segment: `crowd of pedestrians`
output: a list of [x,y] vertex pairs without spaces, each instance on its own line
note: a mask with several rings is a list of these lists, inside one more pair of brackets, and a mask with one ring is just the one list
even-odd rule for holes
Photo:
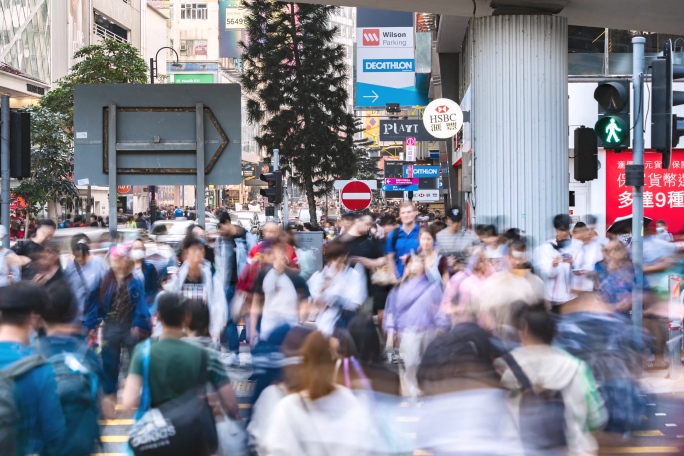
[[[12,250],[0,249],[0,447],[3,455],[87,455],[99,451],[100,421],[125,414],[135,417],[128,445],[135,455],[369,455],[410,454],[419,449],[434,454],[485,455],[598,455],[597,434],[627,435],[641,428],[644,403],[635,374],[640,370],[665,368],[666,325],[661,311],[668,273],[681,268],[676,245],[660,225],[645,240],[646,306],[643,333],[635,331],[629,320],[635,273],[630,258],[630,233],[598,234],[593,225],[572,222],[564,213],[553,218],[554,237],[533,247],[521,231],[489,225],[466,229],[463,210],[456,206],[426,221],[410,201],[390,211],[342,215],[336,227],[328,224],[322,270],[305,271],[303,250],[275,220],[264,223],[261,241],[220,213],[215,241],[199,226],[191,226],[171,263],[149,261],[145,240],[110,246],[101,256],[83,233],[71,239],[71,256],[63,268],[50,242],[58,225],[49,220],[37,221],[35,234]],[[241,412],[230,379],[235,368],[250,373],[254,387],[247,418]]]

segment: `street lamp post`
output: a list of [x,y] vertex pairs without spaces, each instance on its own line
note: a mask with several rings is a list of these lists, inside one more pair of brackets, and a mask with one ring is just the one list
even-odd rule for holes
[[[176,61],[171,65],[175,67],[180,66],[179,62],[179,55],[171,46],[166,46],[159,49],[156,54],[154,58],[150,57],[150,84],[155,84],[155,79],[158,75],[157,67],[158,63],[158,53],[165,49],[170,49],[174,53],[176,57]],[[154,185],[149,186],[150,192],[150,226],[153,225],[156,220],[156,186]]]

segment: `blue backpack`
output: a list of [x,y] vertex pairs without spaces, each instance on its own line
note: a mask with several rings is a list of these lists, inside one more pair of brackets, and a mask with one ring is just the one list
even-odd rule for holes
[[[52,365],[56,375],[57,385],[57,390],[65,420],[66,435],[58,454],[78,456],[91,454],[100,437],[98,397],[99,382],[97,376],[88,365],[86,357],[88,350],[87,344],[83,343],[77,352],[61,352],[46,358],[47,362]],[[46,353],[40,339],[37,340],[37,348],[39,352]]]

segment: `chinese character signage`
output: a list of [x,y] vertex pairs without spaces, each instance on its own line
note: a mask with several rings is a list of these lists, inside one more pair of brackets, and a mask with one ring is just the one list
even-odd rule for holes
[[[667,222],[669,231],[674,233],[684,231],[684,151],[673,151],[670,169],[661,169],[661,154],[646,152],[644,160],[644,215],[653,219],[653,223],[661,219]],[[625,181],[627,164],[632,164],[632,154],[625,152],[621,153],[607,152],[606,157],[607,166],[606,175],[606,223],[608,227],[618,217],[632,215],[632,187],[626,186]]]

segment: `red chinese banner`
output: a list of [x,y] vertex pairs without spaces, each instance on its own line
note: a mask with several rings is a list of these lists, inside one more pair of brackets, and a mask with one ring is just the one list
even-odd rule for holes
[[[644,214],[655,222],[660,219],[665,220],[671,233],[677,233],[684,232],[684,150],[677,150],[672,153],[670,169],[661,169],[662,154],[648,151],[644,155],[644,168],[645,172],[644,187]],[[626,165],[633,163],[631,151],[619,153],[606,151],[606,228],[610,226],[617,217],[632,215],[632,187],[626,186],[625,181]]]

